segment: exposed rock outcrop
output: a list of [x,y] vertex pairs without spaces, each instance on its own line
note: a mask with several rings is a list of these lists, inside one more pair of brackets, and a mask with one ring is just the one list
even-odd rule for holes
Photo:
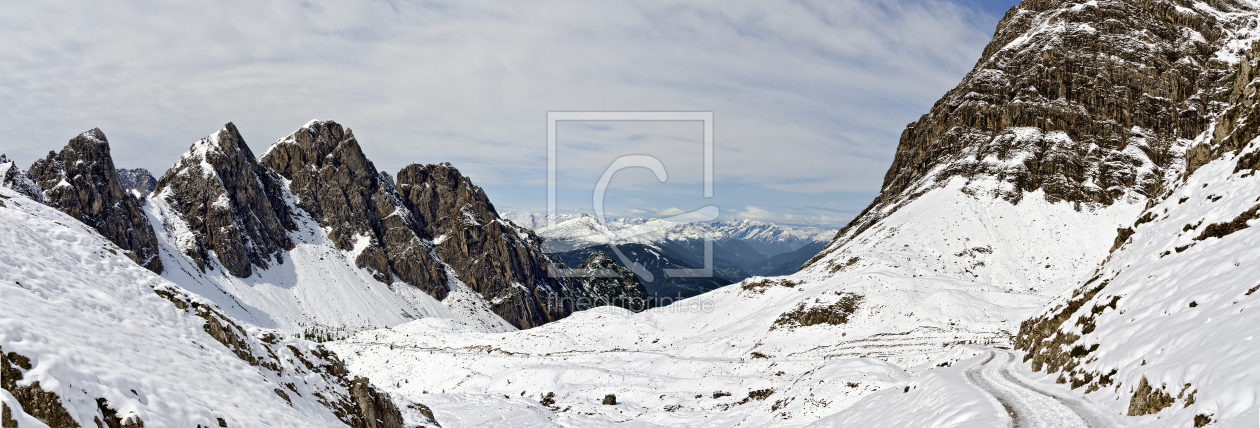
[[121,168],[116,170],[119,177],[120,186],[127,191],[134,190],[138,192],[142,195],[147,195],[151,193],[155,190],[157,182],[156,178],[150,174],[148,170],[144,168],[124,169]]
[[[14,396],[22,407],[22,411],[52,427],[62,427],[71,428],[80,426],[63,406],[60,399],[56,393],[45,391],[38,380],[26,386],[19,386],[18,382],[24,380],[24,372],[33,369],[28,357],[11,352],[6,354],[0,348],[0,389],[4,389]],[[18,425],[15,420],[11,426]],[[7,414],[5,418],[13,418]]]
[[282,195],[282,185],[276,177],[261,166],[233,124],[229,123],[217,132],[196,142],[156,184],[154,193],[177,211],[192,230],[195,240],[180,250],[204,270],[211,251],[230,273],[238,277],[252,276],[254,266],[265,269],[273,263],[283,263],[284,257],[282,251],[292,249],[294,245],[285,232],[295,228]]
[[[402,417],[396,405],[384,394],[380,392],[365,378],[351,376],[340,359],[321,345],[299,340],[270,331],[262,332],[239,325],[216,307],[199,298],[174,287],[157,287],[154,292],[173,303],[179,309],[206,321],[204,328],[207,333],[243,361],[268,371],[281,380],[296,380],[304,383],[303,388],[313,388],[317,391],[306,391],[348,426],[356,428],[403,428]],[[299,389],[292,383],[282,383],[291,392],[297,394]],[[277,388],[277,396],[286,397],[290,392]],[[304,379],[308,373],[316,375],[316,379]]]
[[570,283],[559,275],[551,275],[559,270],[542,250],[541,240],[530,232],[501,218],[482,190],[448,163],[432,165],[411,164],[398,173],[398,190],[410,210],[414,211],[426,237],[432,237],[437,255],[454,270],[463,282],[490,301],[494,312],[518,328],[529,328],[565,317],[573,311],[573,302],[565,296]]
[[40,202],[44,202],[43,194],[43,190],[36,182],[32,180],[18,167],[14,161],[8,159],[6,155],[0,154],[0,186],[14,190],[30,198]]
[[[1226,154],[1236,154],[1240,152],[1260,134],[1260,99],[1257,95],[1260,83],[1260,41],[1246,51],[1236,67],[1233,80],[1229,81],[1229,106],[1215,122],[1211,138],[1191,148],[1186,156],[1186,175],[1191,174],[1201,166]],[[1260,153],[1251,152],[1243,155],[1236,167],[1235,172],[1260,169]]]
[[355,427],[370,428],[403,428],[404,424],[400,412],[388,396],[376,390],[367,378],[357,377],[350,383],[349,391],[351,398],[358,407],[363,422]]
[[403,203],[388,175],[379,172],[363,153],[352,131],[332,121],[313,121],[289,136],[273,144],[261,158],[262,164],[286,180],[290,191],[298,198],[297,204],[328,230],[331,240],[343,251],[358,251],[355,262],[358,267],[370,270],[376,279],[388,284],[395,278],[421,289],[437,299],[444,299],[450,290],[442,264],[432,256],[430,244],[425,240],[424,227]]
[[594,251],[585,262],[577,267],[575,280],[581,283],[586,296],[577,300],[577,310],[583,310],[595,307],[613,305],[637,312],[653,307],[655,301],[651,299],[646,289],[637,276],[630,270],[617,264],[610,256],[600,251]]
[[76,135],[60,153],[49,152],[48,156],[33,163],[26,174],[42,187],[45,202],[90,226],[120,247],[136,262],[157,273],[162,271],[155,234],[145,215],[139,208],[141,201],[123,190],[119,183],[106,137],[98,128]]

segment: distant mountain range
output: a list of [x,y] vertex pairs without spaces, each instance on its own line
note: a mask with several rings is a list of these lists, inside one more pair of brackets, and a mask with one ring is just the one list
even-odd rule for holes
[[[650,294],[659,297],[689,297],[754,276],[765,276],[791,274],[812,257],[836,234],[837,230],[808,227],[794,227],[750,220],[681,223],[660,219],[625,218],[609,219],[604,223],[590,214],[562,214],[550,219],[545,215],[509,211],[501,215],[520,226],[534,230],[543,240],[543,245],[558,256],[566,266],[577,266],[595,252],[609,253],[618,264],[628,268],[637,262],[651,275],[639,277]],[[665,269],[704,268],[706,235],[713,241],[713,275],[709,277],[669,277]],[[615,255],[618,250],[628,258],[629,264]]]

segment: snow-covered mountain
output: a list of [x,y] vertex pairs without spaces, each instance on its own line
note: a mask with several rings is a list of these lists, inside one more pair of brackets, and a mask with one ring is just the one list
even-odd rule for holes
[[1149,415],[1181,426],[1201,426],[1214,421],[1224,423],[1259,423],[1260,344],[1253,341],[1260,328],[1260,252],[1256,248],[1260,222],[1260,179],[1254,175],[1260,167],[1260,132],[1251,121],[1258,117],[1256,91],[1260,86],[1260,43],[1247,52],[1232,83],[1231,106],[1215,123],[1213,131],[1196,139],[1186,173],[1169,183],[1167,192],[1150,204],[1132,224],[1119,229],[1112,251],[1089,280],[1054,300],[1035,316],[1023,323],[1016,340],[1034,369],[1058,374],[1056,380],[1091,393],[1112,404],[1116,411],[1133,416]]
[[388,327],[428,316],[454,319],[485,331],[502,331],[536,326],[569,315],[581,300],[614,299],[594,292],[588,282],[568,278],[534,234],[501,218],[482,190],[448,164],[407,166],[395,177],[376,170],[360,149],[352,132],[331,121],[313,121],[271,145],[257,158],[232,124],[193,144],[177,163],[157,181],[151,194],[122,187],[139,172],[114,169],[105,135],[98,128],[74,138],[64,149],[36,162],[25,175],[6,161],[6,187],[23,190],[86,223],[125,249],[125,254],[181,286],[215,302],[234,318],[264,328],[334,337],[362,329]]
[[[348,377],[338,357],[299,336],[328,341],[363,329],[389,327],[422,318],[441,318],[478,332],[510,331],[553,321],[581,308],[624,302],[645,295],[639,283],[566,278],[532,232],[500,219],[482,190],[448,164],[407,166],[395,178],[377,171],[363,155],[351,131],[331,122],[312,121],[256,158],[232,124],[195,143],[156,184],[151,194],[124,188],[101,130],[86,131],[24,173],[10,161],[0,158],[4,192],[0,197],[0,225],[12,241],[2,254],[12,285],[1,286],[0,347],[3,356],[4,424],[26,426],[213,426],[258,426],[278,422],[303,426],[410,427],[433,423],[425,406],[379,393],[366,379]],[[189,366],[199,368],[198,377],[179,377]]]
[[835,237],[836,230],[811,227],[795,227],[744,219],[745,220],[680,223],[666,219],[612,218],[603,223],[595,216],[588,214],[559,214],[553,219],[545,215],[521,212],[505,212],[503,217],[534,231],[545,239],[545,244],[555,251],[566,251],[578,248],[612,243],[621,244],[628,243],[651,244],[667,241],[686,241],[703,239],[756,241],[768,244],[784,244],[782,248],[794,249],[809,242],[828,241]]

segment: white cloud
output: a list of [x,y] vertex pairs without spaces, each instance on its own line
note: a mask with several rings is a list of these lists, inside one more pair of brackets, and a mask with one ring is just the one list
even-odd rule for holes
[[687,212],[675,207],[672,207],[667,209],[657,212],[657,215],[664,217],[681,215]]
[[736,214],[738,218],[763,221],[774,221],[779,219],[779,216],[765,209],[754,206],[746,206],[744,211]]
[[[200,3],[141,2],[111,3],[73,0],[9,3],[0,11],[0,151],[28,163],[81,131],[100,126],[110,138],[118,164],[165,171],[192,142],[234,120],[256,153],[312,118],[335,119],[354,129],[370,158],[383,170],[395,171],[407,163],[451,161],[494,194],[496,186],[545,184],[545,112],[551,110],[714,110],[718,181],[805,193],[876,191],[901,131],[970,68],[991,31],[987,19],[944,1],[654,1],[429,2],[397,3],[378,1],[298,2],[229,1]],[[572,164],[605,166],[605,152],[573,153]],[[659,140],[634,140],[634,144],[670,145]]]

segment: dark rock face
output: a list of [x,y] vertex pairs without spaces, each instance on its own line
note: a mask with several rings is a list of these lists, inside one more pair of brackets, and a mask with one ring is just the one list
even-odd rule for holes
[[[595,251],[577,269],[578,274],[576,280],[581,282],[586,296],[577,300],[577,310],[583,310],[595,307],[613,305],[637,312],[653,307],[654,300],[650,299],[648,292],[637,276],[630,270],[617,264],[610,256],[600,251]],[[610,273],[616,276],[595,276],[596,273]],[[581,276],[584,272],[588,276]]]
[[292,249],[293,245],[285,231],[296,229],[282,197],[282,186],[275,176],[262,168],[233,124],[229,123],[216,133],[195,143],[155,186],[156,196],[164,200],[181,215],[196,236],[194,247],[181,249],[203,269],[211,250],[228,272],[238,277],[252,276],[254,266],[266,269],[272,262],[283,263],[282,251]]
[[135,190],[143,195],[147,195],[153,192],[156,188],[157,180],[150,174],[148,170],[143,168],[125,169],[116,169],[119,178],[120,186],[125,190]]
[[26,174],[44,189],[43,196],[47,204],[64,212],[92,227],[123,249],[139,264],[157,273],[162,271],[155,234],[145,215],[139,208],[141,201],[123,191],[119,183],[105,135],[97,128],[78,135],[59,153],[50,152],[46,158],[35,161]]
[[[1010,193],[1044,189],[1048,199],[1109,204],[1130,189],[1149,197],[1162,190],[1161,172],[1172,162],[1170,147],[1179,139],[1192,139],[1207,128],[1212,117],[1224,109],[1228,95],[1229,64],[1215,57],[1232,25],[1217,21],[1213,15],[1178,7],[1175,1],[1102,1],[1075,9],[1076,2],[1056,0],[1025,1],[1007,13],[974,70],[927,113],[903,132],[895,161],[885,177],[883,201],[907,188],[914,180],[935,166],[952,163],[941,179],[956,175],[990,174],[1015,184]],[[1002,168],[983,161],[987,157],[1022,160],[1015,168]],[[1212,5],[1229,11],[1243,7],[1223,0]],[[1061,24],[1061,30],[1038,29],[1044,23]],[[1153,162],[1155,171],[1143,172],[1141,166]],[[1135,145],[1140,151],[1124,150]]]
[[464,283],[491,302],[493,311],[518,328],[529,328],[565,317],[573,311],[573,302],[565,296],[572,286],[568,281],[551,274],[557,267],[542,250],[541,241],[536,235],[501,218],[482,190],[448,163],[433,165],[411,164],[398,173],[398,191],[410,210],[414,212],[425,236],[434,239],[434,247],[441,260],[450,266]]
[[861,232],[920,194],[955,177],[970,179],[994,178],[1006,184],[993,195],[1017,203],[1025,192],[1042,189],[1047,200],[1099,206],[1109,205],[1121,198],[1152,198],[1165,191],[1165,176],[1178,160],[1178,149],[1207,129],[1212,119],[1225,110],[1231,97],[1231,66],[1217,55],[1244,25],[1253,25],[1254,20],[1221,21],[1210,11],[1231,12],[1247,10],[1243,3],[1228,0],[1199,3],[1206,10],[1179,6],[1179,2],[1160,0],[1139,2],[1106,0],[1085,4],[1064,0],[1026,0],[1006,13],[973,71],[903,132],[892,165],[874,202],[837,235],[837,242]]
[[332,121],[311,123],[272,146],[262,157],[261,163],[289,182],[288,188],[298,199],[298,206],[306,211],[323,226],[330,229],[330,238],[340,250],[351,251],[360,240],[368,240],[355,260],[357,266],[371,271],[376,279],[385,283],[392,283],[395,277],[424,291],[435,298],[444,299],[450,290],[444,270],[431,254],[431,247],[423,240],[425,228],[404,204],[387,174],[379,173],[364,155],[351,131]]
[[10,160],[4,155],[0,153],[0,186],[14,190],[30,198],[40,202],[44,202],[43,195],[43,189],[34,181],[29,178],[21,169],[17,167],[16,163]]

